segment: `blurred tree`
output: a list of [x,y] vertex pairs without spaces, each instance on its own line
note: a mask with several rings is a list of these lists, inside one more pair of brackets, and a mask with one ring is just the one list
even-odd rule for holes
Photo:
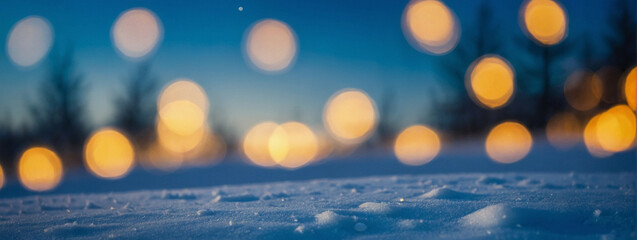
[[12,130],[11,125],[12,127],[11,115],[7,113],[0,120],[0,164],[4,170],[5,174],[9,174],[13,172],[14,166],[14,159],[17,154],[19,141],[18,140],[18,136]]
[[499,54],[502,38],[499,25],[494,19],[489,0],[483,0],[480,4],[475,21],[472,21],[475,27],[463,26],[463,34],[459,43],[452,53],[442,59],[441,64],[446,73],[452,81],[447,81],[448,87],[457,92],[457,98],[449,102],[438,104],[437,105],[441,114],[455,116],[451,118],[446,118],[437,122],[436,126],[452,135],[460,135],[464,136],[481,132],[485,126],[489,126],[495,121],[496,115],[502,114],[502,110],[488,110],[481,107],[474,102],[468,94],[465,85],[465,80],[466,72],[472,63],[479,58],[488,54]]
[[[235,129],[230,125],[223,107],[218,103],[213,109],[211,116],[212,125],[212,129],[213,133],[220,137],[225,145],[226,151],[228,154],[233,153],[238,150],[238,139],[235,134]],[[301,115],[300,108],[295,108],[294,115],[294,121],[300,121]],[[214,102],[219,103],[219,101]]]
[[152,141],[154,129],[156,110],[156,102],[157,78],[151,74],[151,64],[148,62],[138,64],[135,69],[128,79],[126,79],[124,93],[119,96],[114,102],[116,111],[114,115],[114,124],[120,129],[130,136],[136,145],[141,148],[145,148]]
[[393,88],[389,87],[385,87],[379,106],[379,120],[376,132],[375,143],[377,145],[380,147],[391,147],[393,141],[397,134],[397,125],[395,100],[395,96]]
[[82,77],[75,72],[73,58],[73,51],[69,50],[62,56],[54,55],[51,59],[51,68],[48,76],[42,83],[39,90],[39,96],[36,101],[30,107],[30,111],[34,121],[33,133],[34,143],[41,143],[52,147],[60,156],[66,166],[77,166],[81,163],[83,142],[86,136],[85,101],[86,88]]
[[637,33],[636,8],[634,0],[615,0],[615,4],[610,8],[611,12],[608,13],[608,32],[603,37],[604,44],[608,47],[608,54],[606,58],[603,62],[614,69],[614,71],[602,71],[601,76],[604,80],[604,97],[603,99],[607,106],[616,104],[623,99],[620,86],[618,87],[622,82],[622,78],[624,74],[637,64]]
[[519,36],[517,42],[522,44],[521,49],[526,50],[528,59],[517,59],[517,78],[520,86],[518,88],[520,94],[525,94],[528,100],[535,99],[535,107],[529,102],[524,103],[526,113],[521,113],[529,117],[525,122],[532,128],[543,128],[551,115],[553,113],[564,108],[563,86],[564,78],[564,71],[558,71],[560,74],[555,74],[554,69],[560,59],[569,54],[573,54],[573,48],[577,45],[567,39],[556,45],[548,46],[537,43],[529,37],[523,36]]

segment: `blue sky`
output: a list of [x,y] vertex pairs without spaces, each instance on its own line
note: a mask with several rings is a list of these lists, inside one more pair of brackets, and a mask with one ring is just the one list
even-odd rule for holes
[[[113,109],[113,100],[121,90],[123,80],[130,75],[136,64],[120,56],[112,46],[110,30],[119,13],[135,7],[144,7],[154,12],[162,22],[164,33],[163,40],[151,56],[152,69],[162,85],[181,76],[198,82],[208,93],[214,115],[220,107],[225,117],[239,133],[259,122],[270,120],[281,122],[292,120],[297,110],[301,115],[300,120],[314,126],[320,126],[323,105],[332,93],[346,87],[363,89],[379,102],[385,88],[392,88],[396,97],[396,110],[401,116],[399,126],[415,124],[423,115],[432,114],[428,109],[431,103],[431,92],[448,79],[440,72],[438,62],[440,57],[427,55],[412,48],[405,39],[401,27],[401,16],[407,0],[364,1],[344,0],[324,0],[320,1],[298,0],[180,1],[83,1],[79,0],[51,1],[0,1],[0,96],[0,119],[10,116],[14,125],[29,119],[26,109],[27,103],[36,100],[36,90],[48,70],[47,59],[30,68],[20,68],[11,63],[6,52],[6,40],[12,25],[28,15],[38,15],[50,20],[55,36],[52,52],[60,52],[70,45],[74,47],[76,68],[88,85],[88,118],[94,127],[109,123]],[[287,23],[296,33],[299,47],[296,63],[287,72],[275,75],[268,75],[255,71],[245,62],[242,51],[242,40],[247,27],[263,18],[273,18]],[[569,15],[569,38],[600,32],[608,7],[608,1],[586,0],[562,1]],[[493,10],[506,38],[522,34],[518,22],[518,14],[522,1],[492,1]],[[470,27],[480,1],[454,0],[444,2],[457,14],[463,28]],[[514,49],[509,55],[518,55]]]

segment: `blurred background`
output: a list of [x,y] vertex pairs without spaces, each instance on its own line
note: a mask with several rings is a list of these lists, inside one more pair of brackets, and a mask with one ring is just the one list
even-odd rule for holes
[[4,46],[0,59],[0,198],[37,194],[197,187],[227,184],[398,174],[525,171],[542,172],[635,172],[636,4],[635,0],[563,0],[495,1],[491,0],[335,1],[250,0],[169,2],[165,1],[65,1],[5,1],[0,9],[0,45]]

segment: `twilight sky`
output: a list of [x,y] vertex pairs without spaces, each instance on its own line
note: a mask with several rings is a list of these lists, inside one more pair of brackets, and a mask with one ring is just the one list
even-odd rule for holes
[[[7,54],[6,43],[10,28],[22,18],[32,15],[40,15],[51,23],[54,33],[54,41],[51,53],[60,52],[70,46],[74,47],[76,68],[88,85],[88,118],[93,126],[109,124],[114,107],[113,100],[121,91],[123,80],[130,75],[137,63],[124,58],[113,48],[110,34],[112,25],[120,13],[135,7],[144,7],[154,12],[163,25],[163,39],[149,58],[154,75],[158,77],[161,85],[183,76],[200,84],[209,95],[212,109],[211,114],[223,113],[226,120],[240,133],[256,123],[268,120],[282,122],[293,119],[302,121],[312,126],[320,126],[323,105],[330,95],[343,88],[360,88],[368,93],[379,103],[386,88],[392,89],[396,98],[396,110],[400,115],[399,126],[416,123],[423,115],[430,114],[431,95],[446,79],[439,69],[439,57],[420,52],[410,46],[404,36],[401,27],[401,16],[408,0],[375,0],[369,1],[347,0],[260,0],[176,1],[84,1],[80,0],[38,1],[21,1],[0,1],[0,119],[11,119],[13,125],[18,126],[29,119],[26,108],[28,103],[36,101],[36,91],[48,70],[47,58],[30,68],[22,68],[12,63]],[[245,61],[242,50],[244,33],[252,23],[265,18],[273,18],[287,23],[297,35],[298,45],[297,60],[286,73],[269,75],[253,70]],[[612,9],[611,1],[589,0],[560,1],[566,9],[569,19],[568,39],[591,35],[595,40],[603,29],[608,9]],[[500,25],[502,33],[499,37],[504,38],[506,57],[519,55],[512,41],[523,32],[519,29],[518,15],[522,0],[491,1],[496,20]],[[445,2],[458,16],[463,31],[471,27],[480,1],[450,0]],[[573,60],[566,59],[561,62],[567,68],[573,68]],[[515,67],[515,60],[509,59]]]

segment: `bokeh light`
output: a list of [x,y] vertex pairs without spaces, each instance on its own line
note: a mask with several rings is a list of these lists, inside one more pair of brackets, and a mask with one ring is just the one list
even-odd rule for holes
[[601,114],[597,114],[589,120],[584,130],[584,142],[588,151],[592,155],[596,157],[608,157],[614,153],[604,150],[599,142],[599,139],[597,134],[598,130],[597,129],[599,117],[601,116]]
[[295,59],[297,52],[297,47],[296,36],[290,27],[286,24],[280,21],[272,19],[266,19],[258,22],[250,28],[245,43],[244,50],[251,63],[257,68],[267,72],[279,72],[288,68]]
[[634,67],[626,76],[624,83],[623,89],[627,104],[634,110],[637,110],[636,105],[637,97],[636,93],[637,89],[637,67]]
[[154,13],[147,9],[141,8],[135,8],[126,11],[119,16],[113,25],[112,30],[112,40],[117,49],[124,55],[134,59],[144,57],[156,48],[162,37],[163,32],[161,24],[159,20]]
[[568,22],[566,14],[563,8],[556,2],[552,0],[529,0],[525,4],[521,11],[524,28],[531,37],[540,43],[546,45],[553,45],[558,43],[563,40],[566,35]]
[[31,191],[46,191],[55,188],[61,181],[63,173],[63,167],[60,159],[57,154],[47,148],[39,147],[34,147],[25,151],[20,157],[18,165],[18,173],[21,184]]
[[403,163],[403,164],[416,166],[425,164],[433,160],[439,152],[441,147],[441,143],[437,133],[426,126],[419,125],[415,125],[407,128],[399,134],[395,141],[394,148],[394,152],[399,161]]
[[197,129],[193,133],[189,134],[181,134],[171,130],[171,129],[166,126],[163,121],[157,121],[156,125],[157,139],[161,146],[170,151],[176,153],[185,153],[194,149],[203,141],[208,131],[207,127],[201,127]]
[[4,185],[5,180],[5,176],[4,171],[1,165],[0,166],[0,188],[1,190]]
[[204,90],[196,83],[187,79],[178,79],[163,89],[158,99],[157,106],[159,118],[166,128],[178,135],[186,136],[193,135],[205,125],[209,108],[208,98]]
[[6,46],[8,55],[14,64],[24,67],[27,67],[38,63],[49,51],[52,45],[53,39],[53,31],[51,26],[47,20],[38,16],[30,16],[21,20],[14,25],[11,30],[8,37]]
[[218,163],[226,155],[227,147],[226,143],[221,136],[217,135],[210,131],[208,131],[198,145],[193,149],[189,151],[184,154],[184,163],[193,166],[209,166]]
[[407,5],[403,13],[402,21],[403,31],[406,37],[412,46],[419,50],[438,55],[448,53],[457,45],[460,35],[460,24],[453,12],[442,2],[435,0],[414,0]]
[[637,124],[634,112],[626,105],[617,105],[602,113],[597,121],[597,136],[599,144],[604,150],[612,152],[621,152],[632,148],[635,143],[635,137],[637,129]]
[[308,163],[314,159],[318,152],[318,140],[312,130],[302,123],[296,122],[288,122],[277,126],[272,133],[269,140],[268,147],[271,158],[279,165],[288,168],[298,168]]
[[565,150],[572,147],[582,138],[582,134],[583,128],[582,124],[575,114],[571,112],[566,112],[553,115],[549,120],[546,127],[546,136],[550,144],[559,149]]
[[181,78],[174,81],[162,90],[160,95],[158,99],[157,110],[162,109],[171,103],[182,100],[190,102],[196,106],[203,111],[205,116],[207,114],[209,106],[208,98],[206,93],[203,88],[193,81],[185,78]]
[[377,111],[375,103],[365,92],[355,89],[344,89],[332,95],[325,105],[323,115],[323,121],[326,129],[338,140],[347,144],[354,144],[359,143],[367,139],[373,132],[377,125]]
[[509,102],[514,92],[515,86],[515,75],[510,64],[506,60],[499,56],[495,55],[486,55],[476,60],[468,69],[466,77],[466,87],[470,95],[475,102],[480,105],[492,109],[501,107]]
[[245,156],[253,163],[259,166],[265,167],[269,167],[274,166],[277,164],[273,159],[270,154],[269,143],[272,135],[277,128],[278,124],[271,122],[263,122],[251,128],[245,136],[242,145]]
[[518,161],[525,157],[529,152],[532,146],[532,136],[525,126],[519,123],[508,121],[509,122],[504,122],[492,128],[487,137],[485,145],[486,151],[489,157],[493,160],[499,163],[513,163]]
[[590,71],[582,70],[573,72],[567,79],[564,85],[564,94],[566,99],[570,106],[579,111],[587,111],[596,107],[599,103],[602,97],[603,91],[603,86],[602,81],[599,76]]
[[99,177],[111,179],[117,179],[126,175],[134,165],[135,157],[134,149],[127,137],[118,131],[110,128],[107,128],[99,130],[92,135],[86,143],[84,156],[85,164],[92,173]]
[[143,152],[143,156],[140,158],[140,162],[143,167],[150,169],[157,169],[166,172],[170,172],[175,170],[182,166],[184,160],[183,153],[178,153],[171,151],[167,149],[158,141],[153,143]]

